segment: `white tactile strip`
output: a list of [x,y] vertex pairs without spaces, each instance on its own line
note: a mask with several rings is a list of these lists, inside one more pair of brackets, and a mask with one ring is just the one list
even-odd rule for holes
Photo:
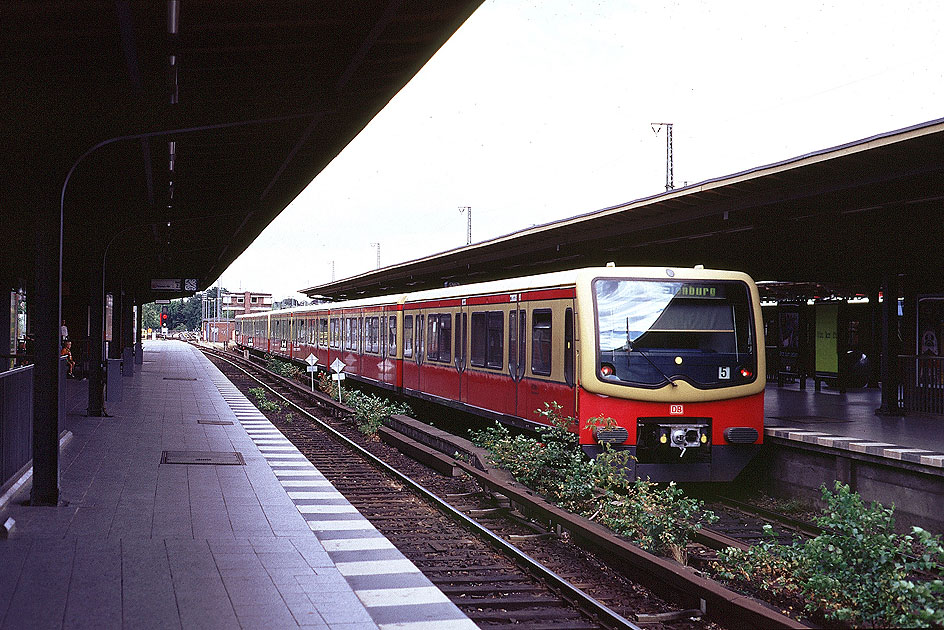
[[366,519],[335,488],[217,369],[208,370],[210,378],[273,470],[275,475],[334,563],[338,571],[348,582],[380,629],[431,630],[470,630],[477,627]]
[[765,428],[765,436],[813,444],[831,448],[876,456],[938,468],[944,468],[944,453],[916,448],[910,448],[883,442],[878,442],[862,438],[832,435],[817,431],[806,430],[793,427],[778,427]]

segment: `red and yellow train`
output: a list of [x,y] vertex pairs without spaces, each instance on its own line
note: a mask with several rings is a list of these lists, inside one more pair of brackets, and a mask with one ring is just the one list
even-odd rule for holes
[[[584,451],[593,457],[606,443],[634,454],[632,474],[657,480],[698,481],[731,481],[758,451],[763,438],[764,346],[760,304],[756,286],[746,274],[697,268],[623,268],[609,267],[583,269],[399,295],[306,306],[238,317],[237,344],[252,353],[266,353],[302,363],[312,353],[324,367],[340,358],[349,377],[410,396],[425,399],[518,426],[535,428],[542,418],[534,411],[555,400],[565,414],[579,419],[579,440]],[[588,421],[602,416],[614,419],[609,427]]]

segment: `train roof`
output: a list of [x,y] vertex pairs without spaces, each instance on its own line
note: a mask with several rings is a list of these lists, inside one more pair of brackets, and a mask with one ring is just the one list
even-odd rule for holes
[[352,308],[454,298],[529,290],[573,286],[581,276],[601,275],[652,278],[666,278],[668,269],[680,279],[701,276],[707,276],[719,279],[724,278],[750,280],[748,276],[740,272],[693,268],[663,267],[590,267],[537,275],[426,290],[413,293],[403,293],[339,302],[330,302],[237,316],[237,320],[262,315],[287,315],[323,311],[338,308]]

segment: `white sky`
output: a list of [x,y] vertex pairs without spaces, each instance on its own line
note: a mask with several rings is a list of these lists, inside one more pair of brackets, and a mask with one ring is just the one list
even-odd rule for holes
[[457,208],[472,206],[474,242],[543,223],[627,202],[665,190],[665,131],[654,135],[650,122],[673,122],[675,184],[694,183],[944,116],[944,7],[934,0],[866,0],[769,2],[721,0],[699,2],[640,0],[486,0],[434,58],[222,275],[222,286],[303,298],[296,290],[330,281],[332,260],[338,280],[376,268],[376,241],[384,266],[465,245],[467,219]]

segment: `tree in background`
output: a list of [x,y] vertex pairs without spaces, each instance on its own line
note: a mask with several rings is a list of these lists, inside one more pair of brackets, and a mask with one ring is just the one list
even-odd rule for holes
[[143,305],[142,316],[142,327],[145,329],[155,329],[159,327],[158,315],[160,312],[160,306],[152,302]]
[[[154,329],[159,328],[159,315],[163,307],[167,308],[168,317],[167,326],[169,330],[199,330],[203,314],[203,303],[205,294],[208,300],[215,299],[217,288],[213,287],[205,293],[200,292],[188,298],[171,300],[169,304],[161,305],[152,302],[144,305],[142,313],[142,325],[145,329],[149,328]],[[226,293],[226,288],[221,290]]]

